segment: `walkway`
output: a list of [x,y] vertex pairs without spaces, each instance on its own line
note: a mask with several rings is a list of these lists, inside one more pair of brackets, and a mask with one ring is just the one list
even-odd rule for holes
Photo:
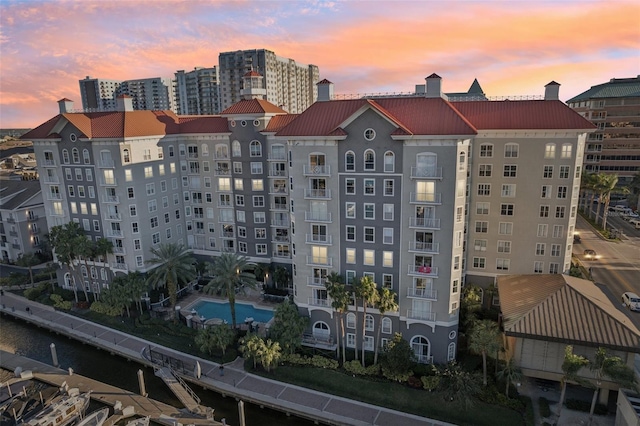
[[454,426],[447,423],[368,404],[280,382],[244,372],[242,358],[224,366],[224,376],[219,375],[219,364],[168,348],[156,345],[151,342],[124,333],[56,310],[52,307],[37,303],[11,293],[5,293],[0,299],[0,312],[68,336],[146,365],[151,365],[141,355],[143,349],[149,348],[180,360],[187,364],[200,363],[202,375],[199,380],[192,376],[180,375],[183,379],[222,394],[231,396],[257,405],[271,408],[304,418],[314,420],[333,425],[392,425],[415,426]]
[[155,375],[161,378],[163,381],[171,390],[189,412],[199,414],[201,410],[200,409],[199,400],[194,399],[197,398],[189,388],[177,377],[174,374],[169,368],[165,367],[156,370]]

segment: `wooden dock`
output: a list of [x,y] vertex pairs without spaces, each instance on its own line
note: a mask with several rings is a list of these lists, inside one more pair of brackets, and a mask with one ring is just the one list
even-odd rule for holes
[[98,401],[113,407],[118,400],[124,407],[133,407],[136,415],[143,416],[149,416],[155,422],[172,426],[187,425],[221,425],[223,424],[212,419],[183,412],[172,406],[77,374],[68,372],[37,361],[4,351],[0,351],[0,367],[12,371],[19,367],[24,371],[31,371],[35,379],[54,386],[60,387],[65,383],[71,388],[77,388],[82,392],[91,391],[92,400]]

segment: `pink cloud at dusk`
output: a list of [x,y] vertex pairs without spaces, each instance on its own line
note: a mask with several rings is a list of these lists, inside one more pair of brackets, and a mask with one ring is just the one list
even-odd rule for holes
[[334,81],[336,93],[407,92],[424,83],[424,77],[434,72],[443,77],[443,90],[453,92],[466,91],[475,77],[488,95],[542,95],[546,83],[552,80],[561,83],[560,96],[565,100],[612,78],[633,77],[640,74],[640,4],[636,1],[567,1],[545,2],[483,1],[298,1],[109,1],[9,1],[0,4],[0,127],[34,127],[57,113],[56,101],[64,96],[80,103],[78,80],[87,76],[119,80],[150,77],[172,77],[176,71],[217,65],[219,52],[265,48],[304,64],[319,65],[321,77]]

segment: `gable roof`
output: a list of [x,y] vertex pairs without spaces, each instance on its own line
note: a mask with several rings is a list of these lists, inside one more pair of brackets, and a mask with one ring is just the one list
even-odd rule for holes
[[247,114],[263,114],[267,113],[274,114],[287,114],[287,112],[281,108],[263,99],[243,99],[223,111],[220,115]]
[[[34,202],[29,203],[33,198],[41,192],[40,182],[37,180],[14,180],[2,179],[0,182],[0,209],[13,210],[28,207],[34,205]],[[35,204],[42,204],[42,199],[40,198]]]
[[505,335],[542,340],[557,341],[569,344],[576,344],[596,347],[600,346],[630,352],[640,353],[640,331],[631,321],[593,282],[561,274],[553,274],[547,275],[534,274],[524,275],[499,276],[497,280]]
[[609,82],[593,86],[588,90],[568,100],[567,103],[597,98],[609,98],[632,97],[640,97],[640,76],[633,78],[611,79]]
[[277,132],[286,126],[299,116],[299,114],[289,114],[285,115],[277,115],[271,118],[268,123],[266,127],[262,132],[269,133],[273,133]]

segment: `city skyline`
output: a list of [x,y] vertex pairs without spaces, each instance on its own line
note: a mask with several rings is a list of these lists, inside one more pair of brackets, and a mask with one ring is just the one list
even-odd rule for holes
[[129,79],[172,76],[177,70],[218,65],[218,53],[246,49],[269,49],[280,55],[320,67],[320,77],[334,81],[336,93],[412,92],[416,84],[424,84],[424,77],[434,72],[445,78],[444,92],[466,91],[476,77],[487,95],[543,95],[545,84],[552,80],[561,83],[560,99],[565,101],[594,85],[606,82],[613,78],[634,77],[640,73],[639,45],[640,29],[635,19],[640,11],[640,4],[630,1],[552,2],[396,2],[392,8],[388,2],[336,2],[314,1],[296,3],[295,9],[290,2],[137,2],[119,1],[108,4],[89,1],[64,2],[54,1],[10,1],[2,3],[0,47],[4,58],[0,66],[0,128],[34,127],[57,112],[56,100],[66,97],[80,104],[79,81],[87,76],[111,79]]

